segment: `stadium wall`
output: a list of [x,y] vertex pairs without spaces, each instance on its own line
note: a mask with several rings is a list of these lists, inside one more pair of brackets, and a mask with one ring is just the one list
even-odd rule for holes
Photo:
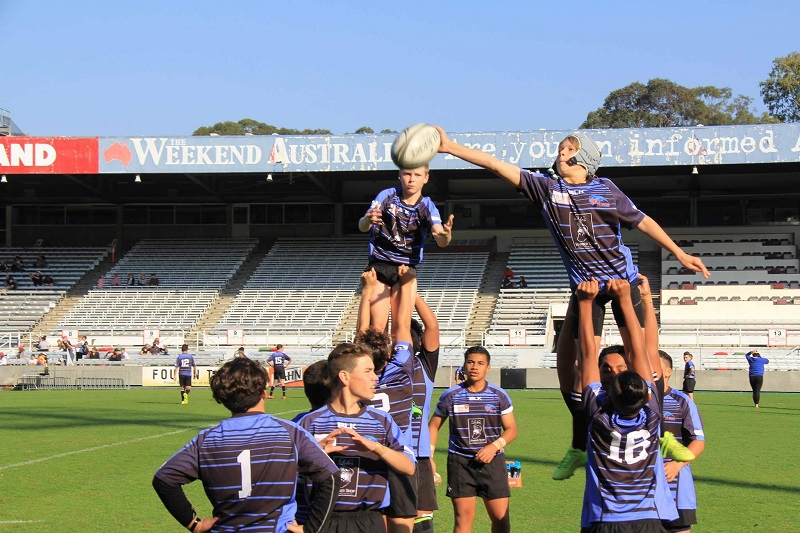
[[[88,367],[57,367],[51,367],[50,376],[77,378],[123,378],[129,386],[142,386],[142,366]],[[724,370],[708,371],[697,370],[697,391],[750,391],[747,370]],[[772,371],[765,374],[763,392],[800,392],[800,371]],[[555,369],[528,368],[514,370],[522,373],[527,389],[555,389],[558,381]],[[37,375],[41,372],[33,367],[8,365],[0,367],[0,387],[12,387],[24,376]],[[442,366],[437,373],[435,387],[448,388],[455,384],[454,375],[456,367]],[[487,377],[490,382],[511,388],[505,384],[502,369],[494,368],[489,373]],[[681,378],[675,373],[670,386],[681,389]]]

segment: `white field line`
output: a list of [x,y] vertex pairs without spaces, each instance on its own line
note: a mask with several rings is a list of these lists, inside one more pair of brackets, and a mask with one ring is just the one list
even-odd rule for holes
[[[49,460],[95,451],[122,445],[131,444],[177,434],[183,432],[192,430],[192,427],[160,434],[137,438],[135,439],[107,444],[53,455],[22,462],[4,465],[0,465],[0,471],[15,467],[26,466]],[[288,414],[295,412],[300,412],[300,410],[293,410],[273,414],[276,415]]]

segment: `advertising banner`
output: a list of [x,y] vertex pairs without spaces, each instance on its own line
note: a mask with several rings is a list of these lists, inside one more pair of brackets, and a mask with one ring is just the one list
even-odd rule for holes
[[9,136],[0,137],[0,173],[17,174],[98,174],[98,138],[70,138],[56,137],[42,138]]
[[[177,386],[177,382],[175,378],[176,367],[172,366],[153,366],[149,367],[142,367],[142,386],[146,387],[167,386]],[[286,387],[303,387],[302,377],[306,367],[302,367],[291,367],[286,369]],[[210,366],[198,366],[199,378],[193,378],[192,382],[192,386],[209,386],[209,382],[210,378],[218,368]],[[270,368],[270,380],[272,375],[272,368]]]

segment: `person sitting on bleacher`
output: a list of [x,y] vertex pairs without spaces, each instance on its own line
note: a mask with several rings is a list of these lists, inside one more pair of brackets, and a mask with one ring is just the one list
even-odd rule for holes
[[10,269],[10,267],[6,260],[0,260],[0,272],[8,272]]
[[138,285],[141,286],[147,286],[147,281],[148,281],[145,273],[141,273],[139,278],[138,281]]
[[117,287],[121,286],[121,282],[120,278],[118,274],[114,274],[111,280],[111,286],[116,287]]
[[15,280],[12,276],[7,274],[4,281],[4,288],[7,290],[13,290],[17,289],[17,284]]
[[116,362],[120,362],[123,360],[122,353],[119,347],[114,347],[113,352],[105,357],[110,361]]
[[0,365],[8,365],[8,362],[6,354],[4,352],[0,352]]
[[128,277],[127,286],[134,286],[136,285],[136,281],[135,277],[133,273],[129,273]]
[[520,276],[518,284],[518,287],[522,289],[528,288],[528,284],[524,277],[525,276]]
[[11,272],[21,272],[25,270],[25,266],[20,256],[15,256],[15,257],[10,268]]
[[91,346],[90,350],[89,351],[88,359],[100,359],[100,354],[98,350],[95,346]]
[[514,286],[513,282],[512,282],[510,277],[504,277],[502,282],[501,284],[501,288],[506,289],[513,288]]
[[160,285],[160,281],[156,274],[154,273],[150,276],[148,284],[151,286],[156,286]]
[[35,268],[43,268],[47,267],[47,262],[45,256],[42,254],[38,254],[36,259],[33,264],[34,269]]
[[152,355],[167,355],[169,350],[165,347],[160,344],[160,338],[156,338],[151,346],[150,351]]
[[36,347],[40,352],[45,352],[49,351],[49,342],[47,341],[47,337],[46,335],[41,337],[39,341],[37,342]]
[[36,355],[35,354],[31,354],[27,364],[30,365],[34,366],[38,364],[38,359]]
[[143,345],[140,351],[140,355],[144,356],[146,355],[150,355],[151,351],[151,346],[150,344],[147,344]]
[[43,286],[53,286],[55,283],[53,278],[49,275],[45,275],[43,278]]
[[40,271],[36,271],[36,272],[30,274],[29,276],[34,287],[39,286],[41,286],[43,282],[43,278],[41,273]]

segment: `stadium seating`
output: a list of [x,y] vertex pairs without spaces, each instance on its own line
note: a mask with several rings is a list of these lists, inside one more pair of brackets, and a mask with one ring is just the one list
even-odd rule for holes
[[[108,253],[107,248],[77,247],[36,247],[34,248],[0,248],[0,259],[7,261],[17,256],[21,258],[25,267],[24,272],[7,272],[16,280],[18,289],[0,292],[0,333],[14,334],[27,332],[47,314],[57,304],[76,283],[99,264]],[[37,271],[52,277],[56,283],[51,286],[34,286],[30,278],[30,274]],[[46,257],[46,266],[40,268],[32,266],[40,253]]]
[[[210,306],[256,246],[257,241],[250,239],[208,239],[162,240],[143,240],[131,249],[108,273],[104,288],[91,290],[59,323],[59,329],[76,329],[101,343],[143,344],[142,329],[147,328],[160,329],[163,340],[167,338],[170,344],[183,343],[183,335],[191,329]],[[140,273],[156,273],[161,282],[158,286],[138,286],[128,287],[125,283],[128,273],[133,273],[137,279]],[[117,273],[124,284],[118,287],[111,286],[110,278]]]

